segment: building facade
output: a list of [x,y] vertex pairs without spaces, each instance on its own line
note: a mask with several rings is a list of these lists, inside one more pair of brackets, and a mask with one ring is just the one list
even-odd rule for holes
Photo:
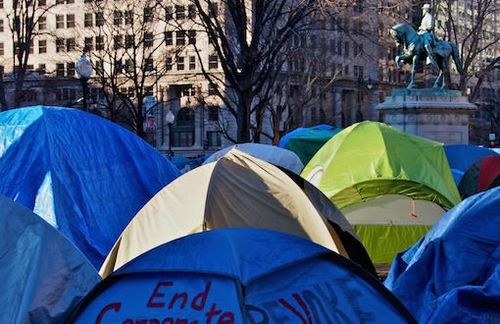
[[[227,138],[236,132],[234,117],[228,113],[217,94],[217,89],[204,78],[203,70],[217,76],[224,83],[221,64],[196,16],[196,8],[188,1],[162,1],[126,0],[118,2],[109,0],[38,0],[37,10],[48,10],[43,16],[39,16],[31,46],[22,105],[40,104],[82,107],[82,89],[76,71],[75,63],[84,51],[88,53],[96,70],[90,81],[89,109],[136,131],[144,131],[148,140],[166,155],[172,150],[178,155],[195,156],[212,152],[231,143]],[[292,37],[284,50],[289,52],[277,82],[272,106],[266,114],[264,129],[266,136],[261,136],[261,142],[275,143],[282,133],[296,127],[327,123],[343,127],[364,119],[379,120],[375,107],[392,88],[403,87],[408,73],[404,70],[397,70],[393,62],[396,51],[386,32],[392,23],[400,22],[401,17],[416,20],[415,5],[395,7],[384,3],[366,1],[351,8],[341,10],[329,9],[326,14],[315,16],[313,27]],[[12,0],[0,0],[0,63],[4,68],[4,86],[7,96],[12,92],[15,48],[9,21],[12,17]],[[212,2],[209,13],[216,16],[225,14],[221,3]],[[176,116],[173,124],[169,125],[166,120],[169,110]],[[140,106],[140,111],[133,111],[135,106]]]

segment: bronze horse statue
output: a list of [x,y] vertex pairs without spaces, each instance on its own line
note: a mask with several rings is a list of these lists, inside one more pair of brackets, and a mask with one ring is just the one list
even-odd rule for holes
[[[391,27],[390,34],[394,39],[398,48],[401,44],[403,47],[403,54],[395,57],[396,65],[399,68],[402,64],[407,63],[412,65],[410,82],[406,88],[410,89],[414,87],[417,64],[427,58],[427,52],[425,51],[421,37],[413,27],[407,23],[401,23]],[[433,48],[436,64],[439,69],[439,73],[438,77],[433,84],[433,88],[447,88],[451,82],[449,61],[451,56],[452,57],[458,71],[461,75],[463,72],[463,66],[457,46],[453,43],[434,37],[432,49]]]

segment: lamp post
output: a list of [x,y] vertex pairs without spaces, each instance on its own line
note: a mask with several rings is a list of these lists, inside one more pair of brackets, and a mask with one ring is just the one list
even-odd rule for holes
[[168,155],[170,160],[172,160],[173,153],[172,148],[172,138],[173,140],[172,131],[172,124],[173,124],[175,120],[175,116],[170,109],[169,110],[165,118],[165,122],[166,121],[168,125],[169,135],[169,148]]
[[368,90],[371,90],[373,87],[373,83],[370,77],[369,77],[367,81],[367,82],[366,86]]
[[88,96],[88,79],[92,76],[93,70],[92,64],[84,51],[77,62],[76,61],[75,68],[77,73],[80,79],[82,85],[83,95],[83,107],[85,111],[88,111],[88,104],[87,100]]

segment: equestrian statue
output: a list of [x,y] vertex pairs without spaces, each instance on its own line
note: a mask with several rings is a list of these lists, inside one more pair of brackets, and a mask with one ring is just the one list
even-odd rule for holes
[[439,70],[439,74],[432,87],[444,89],[449,87],[450,81],[450,69],[449,62],[451,56],[460,75],[463,73],[463,66],[457,46],[453,43],[445,40],[440,39],[434,35],[434,18],[430,12],[430,4],[424,4],[422,8],[423,16],[418,32],[409,23],[401,23],[396,25],[391,28],[390,33],[394,39],[398,47],[402,46],[402,54],[395,57],[396,66],[400,68],[402,64],[407,63],[412,65],[410,77],[410,81],[407,87],[409,89],[413,88],[416,74],[417,64],[425,59],[427,65],[436,66]]

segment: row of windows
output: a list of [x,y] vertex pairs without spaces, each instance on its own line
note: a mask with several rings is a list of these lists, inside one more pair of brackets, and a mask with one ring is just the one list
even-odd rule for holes
[[[56,52],[71,52],[77,50],[77,43],[75,38],[56,38]],[[114,49],[123,48],[131,48],[136,45],[134,35],[115,35],[113,38],[113,45]],[[105,44],[103,36],[97,36],[93,37],[84,37],[84,51],[103,50]],[[154,37],[153,33],[145,33],[142,46],[147,47],[152,47],[154,42]],[[180,32],[176,32],[176,45],[186,45],[186,32],[178,31]],[[38,53],[41,54],[47,53],[47,40],[40,39],[38,42]],[[188,39],[188,44],[196,44],[196,31],[187,31]],[[165,32],[165,41],[167,45],[173,45],[173,36],[172,32]],[[33,44],[31,44],[29,52],[31,55],[33,52]],[[3,47],[3,43],[1,43],[1,55],[4,55]],[[18,48],[17,43],[14,48]]]

